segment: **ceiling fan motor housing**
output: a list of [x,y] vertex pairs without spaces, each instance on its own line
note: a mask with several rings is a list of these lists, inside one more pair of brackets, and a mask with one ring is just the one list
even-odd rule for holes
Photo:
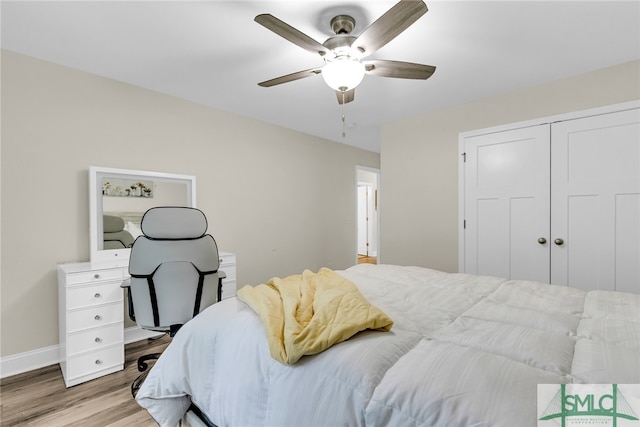
[[350,34],[355,26],[355,19],[348,15],[338,15],[333,18],[330,22],[331,29],[336,35],[341,34]]

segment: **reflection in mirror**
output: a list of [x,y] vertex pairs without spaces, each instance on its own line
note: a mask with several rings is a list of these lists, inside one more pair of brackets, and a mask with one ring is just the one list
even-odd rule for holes
[[140,222],[144,213],[150,208],[160,206],[186,206],[195,207],[195,177],[193,176],[97,167],[93,166],[89,169],[90,201],[90,250],[92,263],[102,263],[107,262],[113,265],[123,266],[127,265],[131,246],[136,237],[141,234]]

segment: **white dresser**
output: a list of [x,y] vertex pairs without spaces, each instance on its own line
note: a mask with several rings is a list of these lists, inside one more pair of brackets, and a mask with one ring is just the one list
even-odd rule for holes
[[226,252],[219,252],[220,262],[219,270],[225,272],[226,276],[223,280],[222,299],[236,296],[237,284],[236,278],[237,262],[235,254]]
[[[120,286],[123,280],[128,278],[128,266],[95,265],[88,262],[58,265],[59,338],[60,344],[60,364],[66,386],[68,387],[121,370],[124,366],[124,292]],[[236,254],[220,252],[220,269],[228,275],[223,281],[223,298],[235,297],[236,289]]]

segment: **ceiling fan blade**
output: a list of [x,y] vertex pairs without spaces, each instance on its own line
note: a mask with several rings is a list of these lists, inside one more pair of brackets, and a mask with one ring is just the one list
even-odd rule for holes
[[428,11],[426,4],[421,0],[401,0],[362,32],[357,38],[352,45],[352,54],[362,57],[370,55],[385,45],[399,35]]
[[269,14],[260,14],[255,17],[255,21],[294,44],[310,52],[323,56],[329,52],[327,48],[317,41],[288,24]]
[[309,69],[293,73],[262,82],[257,85],[264,87],[269,87],[274,86],[280,84],[289,82],[316,75],[321,73],[321,68],[317,68]]
[[436,67],[428,65],[398,61],[384,60],[365,60],[367,61],[362,61],[365,66],[365,71],[367,74],[384,77],[388,77],[408,79],[428,79],[435,72]]
[[355,88],[344,92],[336,90],[336,94],[338,101],[339,104],[345,104],[353,101],[355,97]]

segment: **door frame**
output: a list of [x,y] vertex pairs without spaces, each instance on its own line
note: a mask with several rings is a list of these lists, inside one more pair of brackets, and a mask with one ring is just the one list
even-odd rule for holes
[[374,174],[375,178],[374,190],[377,190],[377,196],[375,214],[376,220],[375,231],[376,263],[380,263],[381,258],[380,237],[381,212],[380,205],[381,183],[381,169],[356,165],[355,169],[354,196],[354,202],[355,208],[354,217],[355,233],[354,256],[354,265],[356,265],[358,261],[358,187],[360,182],[358,178],[358,172],[361,171]]
[[465,140],[469,137],[501,132],[511,130],[563,121],[578,119],[605,114],[640,108],[640,100],[636,100],[627,102],[609,105],[544,117],[518,122],[481,129],[459,133],[458,155],[458,272],[464,272],[465,260],[465,229],[464,225],[465,217]]

